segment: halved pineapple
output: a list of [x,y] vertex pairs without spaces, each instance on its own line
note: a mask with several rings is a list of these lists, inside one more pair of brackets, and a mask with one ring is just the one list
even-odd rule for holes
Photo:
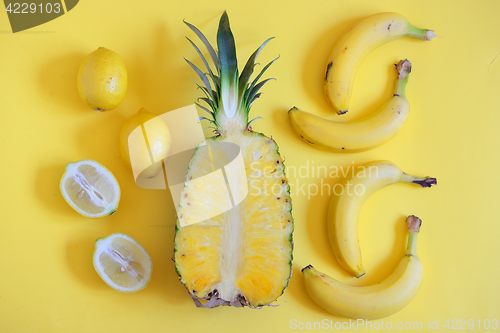
[[[180,279],[195,302],[197,306],[212,307],[223,305],[259,307],[271,303],[282,294],[287,285],[291,275],[293,219],[291,213],[291,200],[283,163],[274,140],[252,131],[248,117],[250,106],[255,99],[259,97],[258,91],[267,80],[257,83],[263,73],[274,61],[270,62],[253,81],[249,82],[258,54],[267,41],[250,57],[242,73],[238,76],[234,39],[230,29],[227,14],[221,16],[217,38],[218,55],[200,31],[192,25],[188,24],[206,46],[214,62],[217,76],[213,73],[199,49],[195,46],[207,68],[209,74],[204,74],[189,61],[204,83],[207,102],[211,110],[200,106],[212,115],[212,119],[207,119],[215,125],[217,135],[201,143],[192,157],[179,203],[174,256],[175,266]],[[233,177],[225,166],[232,163],[223,144],[237,145],[241,162],[243,177]],[[203,305],[199,300],[209,300]],[[209,79],[214,83],[212,89]]]

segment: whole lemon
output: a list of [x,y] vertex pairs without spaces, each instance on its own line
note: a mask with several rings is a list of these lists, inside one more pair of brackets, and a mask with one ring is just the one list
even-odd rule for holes
[[166,124],[160,117],[153,113],[149,112],[142,107],[138,112],[127,120],[123,126],[120,135],[120,148],[123,159],[132,167],[135,176],[150,178],[155,177],[162,169],[162,165],[161,161],[169,156],[171,149],[171,137],[170,132]]
[[85,57],[79,69],[77,79],[77,85],[80,97],[94,110],[103,111],[111,110],[117,107],[123,99],[127,88],[128,80],[127,72],[124,62],[118,54],[101,46],[95,51]]

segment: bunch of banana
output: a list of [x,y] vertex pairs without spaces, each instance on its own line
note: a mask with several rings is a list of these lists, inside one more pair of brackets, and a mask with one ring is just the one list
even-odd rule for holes
[[313,146],[327,150],[338,152],[358,152],[365,151],[380,145],[392,138],[404,126],[409,114],[409,104],[405,95],[405,89],[411,69],[411,63],[407,60],[401,60],[396,66],[398,73],[398,77],[396,81],[394,95],[381,107],[375,112],[363,118],[354,121],[344,122],[329,120],[299,110],[295,107],[289,110],[289,115],[293,128],[300,137]]
[[324,309],[334,314],[355,319],[379,319],[394,314],[406,306],[417,294],[422,283],[424,270],[422,263],[417,255],[416,245],[417,237],[422,221],[417,217],[412,215],[407,218],[409,233],[407,249],[406,253],[392,274],[380,283],[372,286],[352,286],[344,284],[318,271],[311,265],[305,267],[302,271],[304,275],[306,290],[313,300]]
[[[376,285],[364,287],[357,287],[344,284],[316,270],[310,265],[303,269],[307,291],[313,300],[324,309],[335,314],[352,318],[367,319],[378,319],[392,314],[400,310],[414,298],[420,287],[423,277],[423,269],[422,264],[416,255],[416,238],[421,222],[416,216],[409,216],[407,220],[409,224],[410,234],[407,253],[394,272],[384,281]],[[333,197],[330,204],[327,223],[330,242],[336,258],[342,267],[358,278],[366,274],[362,265],[358,234],[358,217],[364,203],[369,196],[380,189],[393,184],[402,182],[428,187],[437,184],[437,179],[428,177],[418,177],[407,174],[390,161],[376,161],[359,166],[351,177],[346,178],[342,187],[344,190],[342,194]]]
[[[359,319],[378,319],[395,313],[407,305],[416,295],[422,283],[423,277],[423,267],[416,253],[416,239],[421,223],[420,219],[412,215],[407,218],[409,233],[408,245],[406,255],[392,274],[379,284],[363,287],[346,285],[318,271],[311,264],[303,269],[307,292],[316,303],[329,312],[342,316]],[[409,111],[409,105],[405,95],[405,89],[412,66],[408,60],[402,60],[396,66],[398,73],[394,95],[377,111],[359,120],[347,122],[339,122],[323,119],[295,108],[290,109],[289,116],[293,127],[300,137],[310,144],[319,148],[341,152],[359,152],[373,148],[392,138],[402,127],[406,121]],[[331,246],[338,261],[345,270],[359,278],[365,274],[361,258],[358,235],[358,219],[361,208],[368,197],[378,190],[389,185],[402,182],[428,187],[438,183],[435,178],[414,176],[407,174],[394,164],[387,161],[376,161],[358,167],[356,173],[344,181],[342,195],[332,197],[329,209],[327,225]],[[367,18],[348,31],[335,46],[326,69],[325,82],[325,93],[339,115],[347,112],[355,75],[364,58],[373,50],[382,44],[404,36],[413,36],[427,41],[437,36],[430,30],[418,29],[412,25],[401,15],[394,13],[380,13]],[[360,192],[355,190],[361,188]]]
[[[327,120],[293,108],[288,112],[293,128],[302,139],[312,145],[323,149],[342,152],[359,152],[374,148],[392,138],[403,126],[408,116],[409,108],[404,91],[411,66],[408,61],[401,61],[397,66],[399,75],[396,84],[395,94],[378,110],[366,117],[352,122],[339,122]],[[409,36],[428,41],[435,37],[433,30],[419,29],[412,25],[402,15],[395,13],[379,13],[364,19],[344,34],[334,47],[327,65],[324,86],[328,99],[339,115],[347,112],[354,82],[357,71],[363,61],[369,53],[381,45],[404,36]]]
[[[344,269],[358,278],[365,274],[365,271],[362,264],[358,233],[358,220],[361,209],[367,198],[377,191],[387,186],[400,182],[414,184],[424,187],[430,187],[438,182],[435,178],[412,176],[402,171],[398,166],[391,162],[387,161],[374,161],[358,167],[354,175],[345,179],[342,189],[356,189],[350,191],[344,190],[340,196],[333,196],[330,203],[327,222],[328,233],[333,252],[339,263]],[[364,190],[358,192],[357,188],[361,188]]]

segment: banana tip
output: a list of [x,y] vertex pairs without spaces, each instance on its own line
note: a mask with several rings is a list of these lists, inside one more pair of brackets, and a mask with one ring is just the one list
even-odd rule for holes
[[425,188],[426,187],[432,187],[432,185],[437,185],[437,179],[435,178],[428,177],[422,180],[416,180],[412,182],[415,183]]
[[433,30],[427,30],[424,37],[424,41],[431,41],[432,39],[437,37],[437,34],[436,36]]
[[421,228],[422,221],[421,219],[414,215],[411,215],[407,217],[408,228],[412,231],[417,232],[419,232],[420,226]]
[[408,74],[411,73],[411,69],[412,67],[410,62],[406,59],[405,60],[401,60],[396,64],[395,65],[398,72],[398,79],[405,79]]
[[301,272],[305,272],[303,271],[307,269],[311,269],[314,267],[312,265],[308,265],[302,269]]

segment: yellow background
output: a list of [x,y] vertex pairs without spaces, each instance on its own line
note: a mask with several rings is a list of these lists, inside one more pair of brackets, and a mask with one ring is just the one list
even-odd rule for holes
[[[383,322],[422,322],[425,331],[430,320],[442,326],[447,319],[461,319],[477,321],[500,319],[499,256],[499,162],[500,82],[499,1],[291,1],[106,1],[86,0],[60,18],[24,32],[12,34],[5,11],[0,11],[0,90],[1,110],[0,133],[0,332],[100,332],[289,331],[292,322],[346,321],[321,310],[306,294],[300,269],[309,264],[347,283],[370,285],[388,276],[403,255],[406,239],[404,217],[412,213],[423,219],[418,252],[427,272],[420,293],[406,308]],[[325,222],[329,193],[312,196],[292,192],[295,224],[293,274],[289,287],[276,303],[280,306],[258,310],[229,308],[197,309],[176,277],[172,261],[175,211],[168,191],[140,189],[119,154],[118,135],[123,122],[142,107],[159,114],[193,103],[201,93],[190,78],[196,76],[182,57],[201,63],[185,36],[197,39],[181,20],[185,19],[199,28],[214,42],[218,20],[224,9],[228,10],[241,64],[267,37],[276,37],[259,56],[261,64],[281,55],[266,75],[277,78],[263,88],[264,95],[254,104],[251,115],[265,118],[254,123],[254,130],[273,136],[288,167],[320,165],[346,167],[377,159],[390,159],[410,174],[438,177],[438,186],[428,190],[400,183],[380,191],[368,200],[360,216],[360,241],[367,275],[359,280],[347,277],[335,260],[327,239]],[[361,67],[356,80],[350,112],[343,119],[353,119],[370,112],[392,95],[395,72],[392,64],[407,57],[414,65],[406,91],[411,107],[409,120],[397,137],[379,148],[360,154],[338,154],[321,151],[304,144],[292,130],[286,111],[293,106],[323,116],[333,114],[322,92],[324,70],[330,50],[343,32],[366,16],[383,11],[396,11],[406,16],[415,26],[434,29],[439,38],[427,43],[409,37],[385,45],[373,52]],[[121,294],[106,286],[91,266],[95,239],[115,232],[125,232],[139,241],[152,256],[154,268],[150,287],[136,294]],[[67,162],[91,158],[113,171],[123,192],[116,215],[94,221],[80,216],[62,199],[58,186]],[[122,55],[129,72],[129,84],[126,96],[119,108],[102,114],[90,109],[78,98],[75,75],[84,56],[102,45]],[[342,179],[288,174],[290,183],[308,186],[339,183]]]

